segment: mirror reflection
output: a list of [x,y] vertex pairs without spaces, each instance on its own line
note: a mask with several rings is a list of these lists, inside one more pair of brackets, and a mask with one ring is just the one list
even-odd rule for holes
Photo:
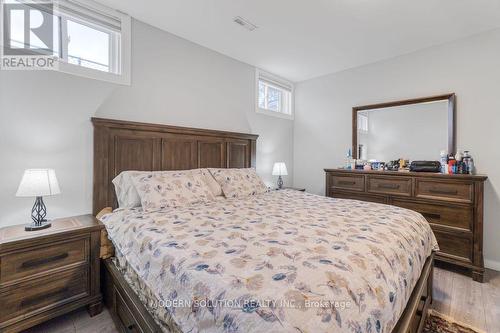
[[434,160],[439,159],[440,151],[448,151],[449,135],[448,131],[449,101],[445,100],[434,101],[414,104],[357,111],[357,135],[358,139],[357,156],[361,160],[388,161],[400,158],[411,160]]

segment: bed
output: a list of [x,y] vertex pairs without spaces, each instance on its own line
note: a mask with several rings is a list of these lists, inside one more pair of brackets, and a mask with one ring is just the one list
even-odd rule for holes
[[[179,208],[148,212],[139,208],[115,210],[101,218],[115,247],[115,257],[104,259],[102,287],[106,302],[117,325],[122,331],[229,332],[420,332],[432,297],[432,273],[435,239],[426,221],[420,214],[401,208],[365,202],[327,198],[291,190],[265,192],[246,198],[231,198]],[[242,168],[255,166],[256,136],[245,134],[106,120],[93,119],[95,129],[94,156],[94,213],[107,206],[117,207],[111,182],[114,176],[125,170],[165,170],[207,168]]]

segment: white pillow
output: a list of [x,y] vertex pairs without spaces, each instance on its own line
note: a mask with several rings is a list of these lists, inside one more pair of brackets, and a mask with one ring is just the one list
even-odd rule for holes
[[[133,208],[141,206],[141,201],[138,193],[132,181],[131,174],[134,173],[136,174],[141,172],[138,171],[123,171],[117,176],[112,180],[114,186],[119,208]],[[144,172],[145,174],[151,172]]]

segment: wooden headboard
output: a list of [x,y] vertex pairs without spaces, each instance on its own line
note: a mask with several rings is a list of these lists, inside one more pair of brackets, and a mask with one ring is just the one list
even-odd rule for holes
[[93,210],[94,216],[105,207],[117,207],[112,179],[121,172],[127,170],[149,171],[166,170],[180,170],[211,167],[218,168],[234,168],[255,167],[256,155],[256,142],[258,135],[163,125],[96,118],[91,118],[94,126],[94,153]]

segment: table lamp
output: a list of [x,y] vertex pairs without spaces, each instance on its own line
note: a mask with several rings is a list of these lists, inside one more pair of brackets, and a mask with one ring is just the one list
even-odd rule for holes
[[282,189],[283,185],[282,175],[283,176],[284,176],[288,175],[286,166],[284,162],[277,162],[275,163],[274,164],[272,174],[274,176],[279,176],[278,179],[277,186],[278,184],[278,189]]
[[52,225],[45,219],[47,211],[43,200],[43,196],[47,196],[59,194],[60,190],[54,169],[27,169],[24,173],[16,194],[17,197],[36,197],[34,205],[31,212],[31,217],[33,221],[31,224],[25,226],[25,231],[30,231],[44,229],[49,227]]

